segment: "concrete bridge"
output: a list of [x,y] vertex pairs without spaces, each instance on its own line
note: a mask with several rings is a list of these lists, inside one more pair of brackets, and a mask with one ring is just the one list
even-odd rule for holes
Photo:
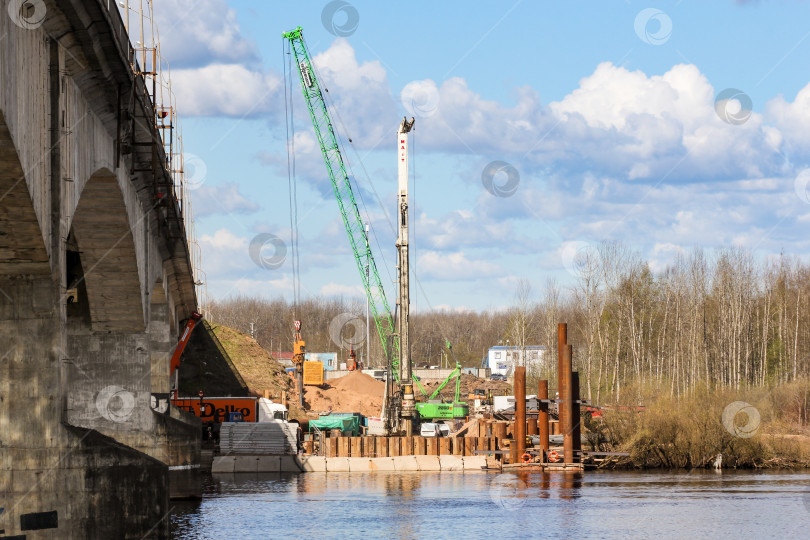
[[199,421],[165,404],[170,387],[169,359],[183,323],[197,307],[181,207],[174,197],[172,180],[149,92],[149,79],[139,72],[121,17],[113,0],[0,0],[0,536],[80,538],[168,537],[168,466],[199,463]]

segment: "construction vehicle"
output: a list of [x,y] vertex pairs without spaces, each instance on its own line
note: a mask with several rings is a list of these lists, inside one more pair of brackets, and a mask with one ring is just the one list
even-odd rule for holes
[[305,342],[301,335],[302,322],[298,319],[294,324],[295,331],[294,335],[293,354],[292,361],[294,365],[295,369],[297,389],[299,397],[299,406],[304,407],[303,378],[304,365],[305,357]]
[[483,389],[477,388],[472,393],[468,395],[468,399],[478,399],[485,400],[487,395],[485,390]]
[[350,347],[350,351],[347,362],[347,370],[349,371],[362,370],[362,365],[358,362],[356,358],[356,354],[353,348],[354,347]]
[[188,343],[192,332],[196,326],[198,322],[202,319],[202,315],[195,311],[196,312],[192,312],[186,324],[182,335],[177,345],[170,362],[170,375],[174,374],[175,370],[179,367],[182,354]]
[[254,397],[202,397],[198,398],[172,398],[172,404],[197,416],[205,422],[211,422],[220,423],[227,420],[230,414],[238,412],[246,422],[256,422],[258,418],[258,400]]
[[[469,405],[460,400],[460,379],[462,370],[460,364],[456,361],[456,367],[451,373],[436,389],[429,397],[427,402],[416,403],[415,407],[420,419],[424,421],[441,420],[449,420],[462,418],[466,418],[469,414]],[[456,377],[454,398],[451,403],[445,403],[441,400],[435,399],[453,377]]]
[[408,341],[408,205],[407,183],[408,177],[407,154],[408,150],[407,135],[413,127],[414,121],[403,120],[397,133],[399,170],[398,209],[399,234],[397,239],[399,280],[399,324],[395,326],[393,313],[389,306],[369,243],[340,147],[321,87],[300,27],[286,33],[282,36],[289,41],[291,52],[294,56],[303,94],[338,204],[373,318],[391,374],[391,380],[398,383],[399,388],[386,389],[383,416],[386,420],[402,420],[402,427],[407,435],[412,435],[412,424],[415,413],[412,381],[426,395],[424,388],[413,374],[410,363]]

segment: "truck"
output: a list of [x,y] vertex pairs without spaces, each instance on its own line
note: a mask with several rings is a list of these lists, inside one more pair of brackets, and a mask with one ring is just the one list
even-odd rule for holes
[[240,412],[245,422],[256,422],[258,417],[257,410],[257,397],[212,397],[196,398],[192,397],[185,398],[181,397],[172,399],[172,403],[178,407],[192,413],[201,418],[203,422],[210,422],[219,423],[227,421],[229,413]]
[[222,423],[230,421],[234,414],[241,415],[243,421],[248,423],[265,422],[287,419],[287,408],[281,404],[264,398],[248,397],[212,397],[196,398],[190,397],[184,398],[172,398],[172,404],[197,416],[204,422]]

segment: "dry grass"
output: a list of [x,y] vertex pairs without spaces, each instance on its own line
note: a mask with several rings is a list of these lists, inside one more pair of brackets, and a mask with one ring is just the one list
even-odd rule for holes
[[286,374],[283,367],[263,348],[253,339],[249,336],[226,326],[212,324],[212,328],[250,390],[254,395],[263,395],[265,390],[269,390],[271,397],[279,397],[282,391],[290,392],[292,388],[292,381]]
[[[773,389],[738,390],[701,388],[689,397],[674,398],[648,387],[628,389],[633,403],[644,403],[646,411],[606,411],[601,419],[586,419],[590,442],[601,450],[629,452],[631,457],[615,460],[611,464],[638,467],[691,468],[709,466],[718,453],[723,454],[723,466],[747,468],[770,467],[810,467],[810,430],[806,422],[805,396],[809,387],[807,380],[783,385]],[[747,403],[755,409],[750,417],[745,411],[733,415],[734,403]],[[723,424],[724,410],[728,418]]]

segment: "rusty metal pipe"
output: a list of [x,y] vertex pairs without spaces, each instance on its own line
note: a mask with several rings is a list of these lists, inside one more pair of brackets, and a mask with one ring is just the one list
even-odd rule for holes
[[525,453],[526,433],[526,370],[525,366],[519,366],[515,368],[514,377],[515,401],[515,415],[514,438],[516,443],[518,459]]
[[548,403],[544,403],[542,400],[548,399],[548,380],[541,380],[538,387],[539,413],[537,422],[541,448],[547,453],[549,449],[549,432]]
[[[558,330],[557,348],[558,354],[558,374],[557,389],[558,399],[562,399],[564,395],[562,389],[563,384],[567,380],[564,374],[565,370],[564,365],[564,355],[567,342],[567,323],[558,323]],[[557,407],[559,423],[558,425],[560,433],[564,433],[563,427],[564,425],[564,410],[560,403],[557,403]]]
[[573,426],[572,403],[572,385],[571,381],[572,375],[572,360],[573,353],[571,345],[565,345],[564,350],[563,361],[560,372],[560,401],[561,399],[560,408],[561,429],[564,438],[563,440],[564,464],[574,463],[574,447]]
[[538,425],[537,421],[533,418],[529,418],[527,414],[526,430],[527,436],[533,436],[538,435]]
[[573,447],[577,462],[581,462],[581,422],[580,389],[579,373],[575,371],[572,374],[571,382],[572,390],[572,408],[571,406],[573,426],[572,432],[573,438]]

